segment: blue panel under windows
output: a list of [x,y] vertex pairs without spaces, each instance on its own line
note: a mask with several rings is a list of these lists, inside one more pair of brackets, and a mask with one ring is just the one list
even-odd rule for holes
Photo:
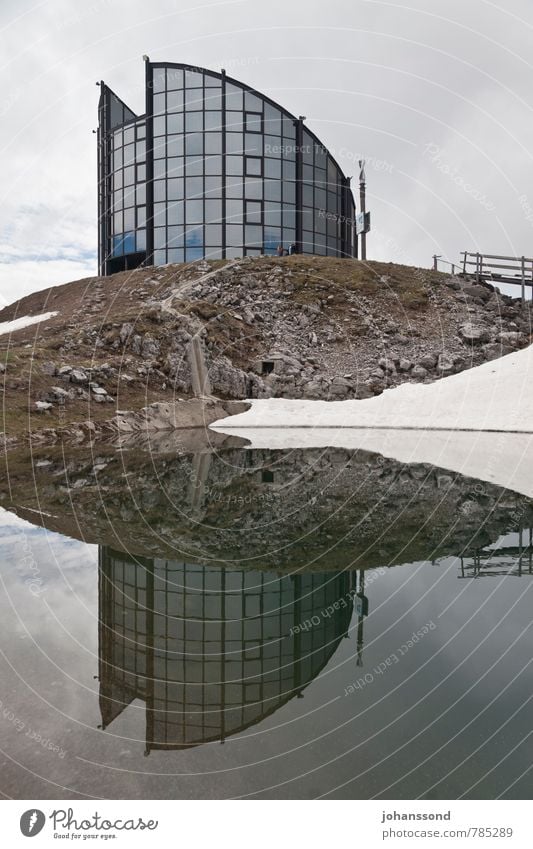
[[135,233],[134,231],[123,234],[123,253],[125,254],[136,253],[136,248]]
[[201,247],[197,248],[186,248],[186,261],[189,262],[201,259],[204,257],[204,249]]

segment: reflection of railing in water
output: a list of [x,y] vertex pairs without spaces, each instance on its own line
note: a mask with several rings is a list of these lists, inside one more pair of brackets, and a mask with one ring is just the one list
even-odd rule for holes
[[518,577],[533,577],[533,528],[518,531],[518,545],[512,547],[511,545],[477,550],[471,557],[460,557],[460,578],[501,577],[505,576]]
[[[228,737],[265,718],[302,691],[320,673],[348,632],[354,605],[351,591],[357,579],[350,573],[327,574],[305,573],[283,576],[275,573],[193,565],[159,559],[133,558],[104,546],[100,550],[99,589],[99,659],[100,703],[103,728],[108,727],[134,699],[142,699],[146,705],[146,752],[156,749],[178,749]],[[357,645],[358,657],[362,652],[362,616],[361,611]],[[344,598],[347,603],[333,612],[334,604]],[[302,629],[301,624],[312,620],[312,627]],[[355,599],[356,611],[362,601]]]

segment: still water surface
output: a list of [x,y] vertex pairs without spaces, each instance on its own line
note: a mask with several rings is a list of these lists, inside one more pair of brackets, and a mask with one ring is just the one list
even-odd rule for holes
[[226,441],[215,449],[179,451],[168,445],[156,453],[137,450],[35,454],[29,471],[24,459],[10,459],[0,513],[1,587],[0,791],[14,798],[495,798],[530,798],[533,681],[531,501],[520,495],[424,465],[406,466],[373,454],[336,449],[250,450]]

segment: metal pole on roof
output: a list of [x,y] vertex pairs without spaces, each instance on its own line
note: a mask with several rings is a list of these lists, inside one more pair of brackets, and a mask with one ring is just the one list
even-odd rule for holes
[[363,217],[363,228],[361,234],[361,260],[366,260],[366,235],[364,223],[364,217],[366,210],[366,187],[365,164],[365,160],[359,160],[360,174],[359,180],[360,198],[360,213]]

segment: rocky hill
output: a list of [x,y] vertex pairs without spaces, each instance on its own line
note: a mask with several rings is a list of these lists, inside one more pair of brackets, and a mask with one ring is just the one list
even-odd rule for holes
[[[124,411],[149,410],[142,414],[142,427],[149,423],[154,408],[158,417],[199,392],[195,347],[204,363],[209,381],[199,390],[224,399],[273,396],[328,399],[365,398],[405,381],[428,382],[471,367],[531,343],[531,308],[491,287],[441,273],[392,264],[295,256],[283,258],[250,258],[141,269],[104,278],[89,278],[32,294],[0,311],[0,368],[4,397],[2,430],[8,443],[29,431],[55,437],[62,429],[80,439],[109,422],[129,427]],[[49,313],[41,322],[10,331],[9,321]]]
[[474,556],[478,551],[519,526],[530,527],[533,517],[533,502],[519,494],[423,464],[406,465],[368,452],[339,449],[242,450],[242,440],[215,435],[211,446],[202,430],[184,437],[175,433],[150,442],[150,451],[143,451],[126,440],[120,453],[107,446],[80,446],[66,453],[61,446],[42,446],[30,453],[23,448],[1,456],[0,505],[33,523],[92,544],[108,545],[132,555],[249,569],[322,571],[379,567],[451,556]]

